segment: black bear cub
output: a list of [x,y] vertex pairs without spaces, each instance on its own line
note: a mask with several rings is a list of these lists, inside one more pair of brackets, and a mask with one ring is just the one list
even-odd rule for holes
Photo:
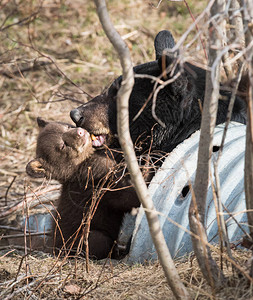
[[58,180],[62,185],[62,189],[52,230],[52,237],[54,249],[69,253],[75,251],[85,251],[88,249],[90,258],[100,259],[105,258],[110,254],[114,255],[113,249],[114,243],[117,239],[124,214],[131,211],[132,208],[140,205],[139,201],[128,175],[124,175],[125,171],[123,164],[116,164],[114,157],[119,161],[120,153],[104,149],[94,151],[93,145],[96,140],[84,129],[74,127],[68,124],[57,122],[47,122],[42,119],[38,118],[38,123],[40,131],[37,142],[36,159],[29,162],[26,168],[28,174],[33,177],[45,177]]

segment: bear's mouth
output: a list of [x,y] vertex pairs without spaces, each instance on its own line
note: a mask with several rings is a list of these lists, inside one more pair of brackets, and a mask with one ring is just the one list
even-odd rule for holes
[[96,135],[92,133],[91,135],[90,133],[90,135],[92,142],[93,147],[98,148],[98,147],[102,147],[103,145],[106,141],[106,139],[107,135],[105,134]]

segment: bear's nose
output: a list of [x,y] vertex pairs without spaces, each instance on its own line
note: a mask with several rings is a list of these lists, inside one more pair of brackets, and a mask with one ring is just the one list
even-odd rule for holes
[[80,111],[77,109],[73,109],[72,111],[71,109],[70,115],[71,119],[75,122],[78,127],[80,123],[82,118]]

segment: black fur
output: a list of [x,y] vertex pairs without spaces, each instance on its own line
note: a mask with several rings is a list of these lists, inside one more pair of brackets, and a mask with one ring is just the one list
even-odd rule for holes
[[[182,66],[176,66],[174,75],[180,71],[181,75],[172,82],[161,89],[156,98],[155,114],[152,113],[152,109],[154,89],[161,86],[148,78],[135,78],[135,82],[129,101],[130,131],[132,139],[135,144],[139,140],[141,154],[145,152],[151,145],[151,149],[167,152],[171,151],[180,143],[200,128],[201,120],[201,112],[199,102],[203,105],[205,88],[206,70],[195,66],[187,62]],[[116,96],[122,80],[120,75],[113,83],[106,92],[96,97],[87,103],[71,111],[70,115],[74,122],[79,126],[84,128],[91,133],[100,134],[99,131],[106,133],[108,138],[106,143],[112,147],[118,147],[116,117],[117,119],[116,106]],[[164,81],[172,78],[171,70],[170,66],[176,63],[175,57],[177,53],[170,53],[163,58],[163,50],[170,49],[175,45],[173,37],[169,31],[162,31],[157,36],[155,40],[155,47],[157,60],[134,67],[135,74],[145,74],[157,77]],[[222,89],[220,91],[222,98],[219,102],[217,118],[217,124],[225,122],[231,93]],[[246,123],[246,109],[244,101],[240,98],[236,97],[235,103],[232,116],[232,120],[237,122]],[[164,65],[167,70],[162,76]],[[136,117],[141,110],[143,111]]]

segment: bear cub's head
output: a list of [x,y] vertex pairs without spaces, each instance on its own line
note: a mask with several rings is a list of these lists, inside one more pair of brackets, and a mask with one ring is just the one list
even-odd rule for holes
[[82,128],[77,128],[67,123],[55,122],[49,122],[37,117],[37,121],[40,132],[37,141],[36,158],[29,162],[26,167],[27,174],[32,177],[39,178],[43,177],[50,178],[63,182],[67,180],[73,176],[82,162],[86,160],[94,153],[94,149],[92,146],[92,140],[89,133]]

